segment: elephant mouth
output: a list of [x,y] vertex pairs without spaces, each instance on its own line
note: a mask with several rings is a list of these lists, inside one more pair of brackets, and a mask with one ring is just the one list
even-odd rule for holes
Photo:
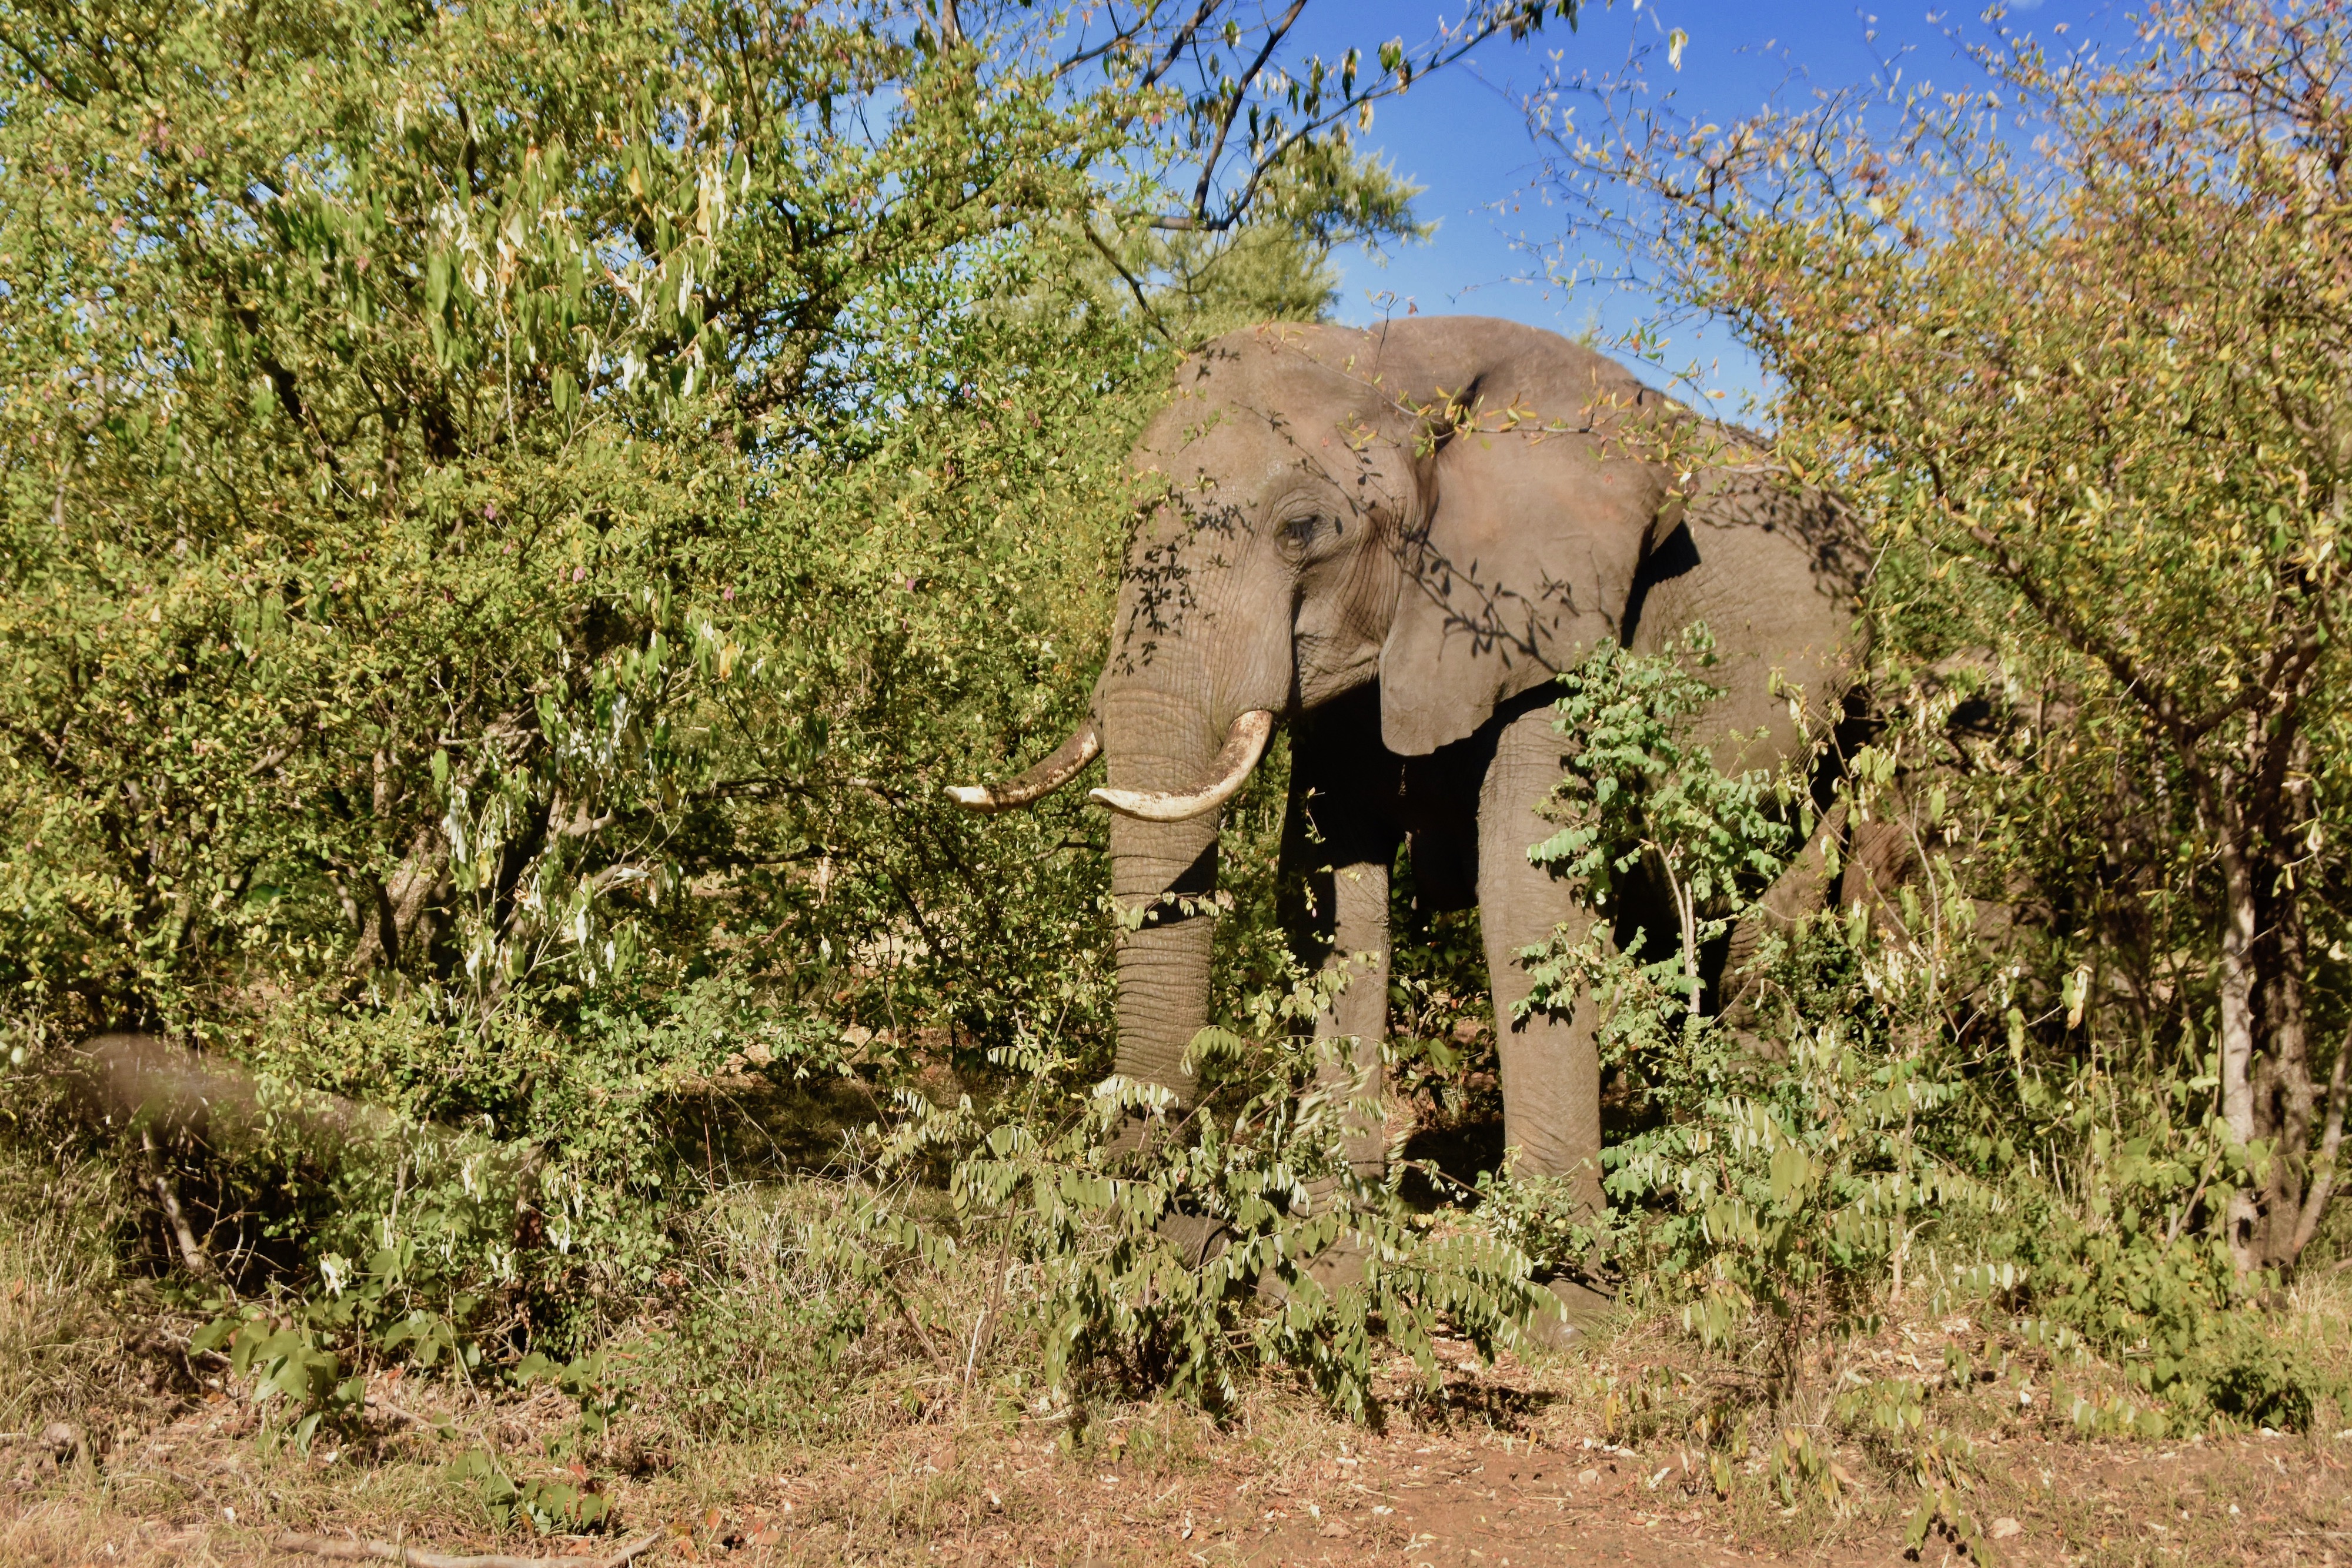
[[[1277,717],[1271,709],[1252,709],[1234,719],[1203,780],[1181,791],[1149,791],[1103,788],[1092,790],[1089,798],[1116,812],[1139,820],[1159,822],[1181,821],[1213,811],[1238,791],[1263,757]],[[947,786],[946,794],[963,808],[983,815],[1025,806],[1068,783],[1101,749],[1100,733],[1090,716],[1052,754],[1017,778],[995,784]]]

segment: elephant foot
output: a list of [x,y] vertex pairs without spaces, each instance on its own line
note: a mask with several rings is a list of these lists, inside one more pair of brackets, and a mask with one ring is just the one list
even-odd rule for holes
[[1528,1333],[1536,1343],[1555,1350],[1593,1342],[1607,1329],[1615,1304],[1613,1296],[1570,1278],[1560,1277],[1545,1282],[1542,1288],[1551,1299],[1541,1304]]

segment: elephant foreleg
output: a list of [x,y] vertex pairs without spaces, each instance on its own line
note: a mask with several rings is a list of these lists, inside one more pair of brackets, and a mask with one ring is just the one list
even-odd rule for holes
[[1521,951],[1548,942],[1562,925],[1572,941],[1589,932],[1594,916],[1577,904],[1571,886],[1529,861],[1528,849],[1557,830],[1538,810],[1561,772],[1563,740],[1552,728],[1552,711],[1544,706],[1521,715],[1504,727],[1481,791],[1478,894],[1496,1018],[1507,1147],[1516,1150],[1519,1174],[1568,1176],[1578,1197],[1596,1211],[1601,1207],[1600,1094],[1596,1002],[1581,998],[1570,1010],[1539,1009],[1520,1019],[1513,1015],[1533,988]]

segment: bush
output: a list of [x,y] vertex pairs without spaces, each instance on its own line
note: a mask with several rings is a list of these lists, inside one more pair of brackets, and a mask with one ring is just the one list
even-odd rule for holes
[[[1286,1028],[1311,1024],[1321,998],[1311,984],[1283,995],[1256,1018],[1256,1040],[1213,1025],[1192,1045],[1205,1091],[1200,1106],[1178,1120],[1167,1091],[1112,1078],[1080,1094],[1081,1063],[1040,1043],[1013,1048],[1000,1059],[1033,1086],[1027,1098],[997,1108],[1003,1120],[982,1119],[967,1098],[950,1109],[904,1098],[905,1117],[877,1147],[874,1189],[828,1240],[887,1300],[901,1260],[945,1267],[957,1253],[997,1254],[992,1278],[1015,1262],[1033,1271],[1025,1290],[991,1310],[1024,1318],[1042,1352],[1046,1385],[1076,1396],[1164,1391],[1217,1411],[1232,1408],[1253,1373],[1286,1368],[1344,1415],[1366,1420],[1376,1408],[1377,1337],[1412,1357],[1433,1392],[1439,1376],[1431,1333],[1454,1326],[1487,1355],[1526,1332],[1545,1298],[1529,1287],[1530,1259],[1483,1234],[1408,1214],[1391,1187],[1370,1186],[1350,1175],[1344,1147],[1345,1101],[1318,1086],[1318,1042]],[[951,1152],[952,1223],[925,1224],[891,1180],[938,1149]],[[1146,1125],[1139,1141],[1109,1135],[1139,1115]],[[1086,1108],[1074,1117],[1052,1109],[1075,1098]]]
[[[0,444],[16,455],[0,511],[8,696],[0,700],[0,977],[15,1060],[38,1077],[69,1071],[67,1041],[126,1024],[169,1036],[263,1105],[233,1136],[164,1136],[192,1228],[176,1262],[360,1356],[412,1353],[424,1319],[499,1354],[589,1349],[667,1267],[680,1197],[714,1175],[708,1106],[728,1092],[787,1097],[814,1080],[986,1071],[986,1052],[1042,1019],[1099,1051],[1107,982],[1095,921],[1099,829],[1067,802],[978,834],[935,791],[1067,724],[1084,690],[1125,500],[1122,453],[1176,346],[1265,311],[1321,309],[1331,244],[1413,232],[1402,186],[1351,153],[1321,92],[1281,111],[1318,117],[1280,167],[1234,141],[1251,193],[1230,237],[1154,238],[1159,186],[1131,176],[1171,121],[1241,110],[1162,89],[1140,120],[1128,57],[1060,57],[1068,38],[1011,12],[959,46],[923,7],[530,5],[160,13],[117,38],[40,2],[16,6],[0,158],[54,172],[54,196],[0,211]],[[1398,87],[1426,51],[1330,86],[1348,105]],[[365,1107],[321,1136],[308,1095]],[[1104,240],[1105,201],[1134,221]]]

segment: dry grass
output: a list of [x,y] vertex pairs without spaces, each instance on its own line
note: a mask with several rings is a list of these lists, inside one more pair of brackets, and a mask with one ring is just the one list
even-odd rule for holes
[[125,1271],[117,1240],[135,1221],[141,1205],[124,1173],[93,1160],[60,1164],[32,1158],[0,1143],[0,1433],[35,1433],[60,1420],[94,1431],[150,1419],[167,1405],[166,1391],[176,1379],[155,1352],[168,1352],[168,1312],[148,1281]]
[[[1819,1352],[1792,1399],[1756,1416],[1756,1448],[1718,1497],[1694,1421],[1743,1389],[1738,1373],[1699,1357],[1665,1316],[1633,1317],[1601,1346],[1483,1367],[1465,1343],[1445,1343],[1443,1389],[1428,1396],[1403,1362],[1386,1368],[1384,1419],[1371,1430],[1334,1420],[1301,1390],[1268,1377],[1222,1423],[1166,1402],[1057,1403],[1039,1386],[1032,1343],[1013,1312],[1022,1285],[993,1258],[904,1281],[909,1312],[880,1312],[828,1354],[814,1336],[858,1301],[824,1261],[803,1249],[800,1221],[829,1212],[840,1194],[817,1181],[719,1193],[703,1213],[675,1280],[621,1339],[635,1367],[634,1402],[605,1434],[583,1434],[569,1400],[385,1373],[366,1421],[297,1452],[270,1442],[262,1410],[207,1364],[190,1374],[100,1246],[123,1202],[99,1171],[42,1187],[17,1183],[0,1235],[0,1277],[26,1281],[0,1317],[0,1396],[18,1434],[68,1418],[89,1434],[88,1455],[19,1440],[0,1461],[0,1563],[260,1563],[278,1532],[301,1529],[410,1540],[445,1550],[562,1551],[524,1524],[501,1524],[453,1459],[490,1453],[513,1478],[601,1486],[620,1533],[658,1527],[670,1538],[652,1561],[1079,1563],[1305,1561],[1494,1563],[1611,1545],[1634,1563],[1681,1563],[1722,1547],[1836,1563],[1892,1561],[1917,1491],[1888,1452],[1831,1428],[1831,1399],[1855,1376],[1927,1375],[1953,1344],[2003,1373],[1938,1398],[1940,1418],[1978,1444],[1977,1515],[2018,1522],[2000,1548],[2011,1562],[2326,1562],[2346,1523],[2345,1452],[2334,1426],[2305,1438],[2211,1435],[2157,1444],[2086,1437],[2048,1403],[2049,1359],[2003,1339],[1994,1315],[1916,1289],[1871,1339]],[[2339,1372],[2352,1358],[2345,1277],[2316,1273],[2292,1291],[2280,1325]],[[1765,1465],[1767,1433],[1811,1426],[1841,1470],[1834,1500],[1813,1490],[1785,1505]],[[2103,1401],[2128,1396],[2114,1371],[2064,1369],[2072,1386]]]

